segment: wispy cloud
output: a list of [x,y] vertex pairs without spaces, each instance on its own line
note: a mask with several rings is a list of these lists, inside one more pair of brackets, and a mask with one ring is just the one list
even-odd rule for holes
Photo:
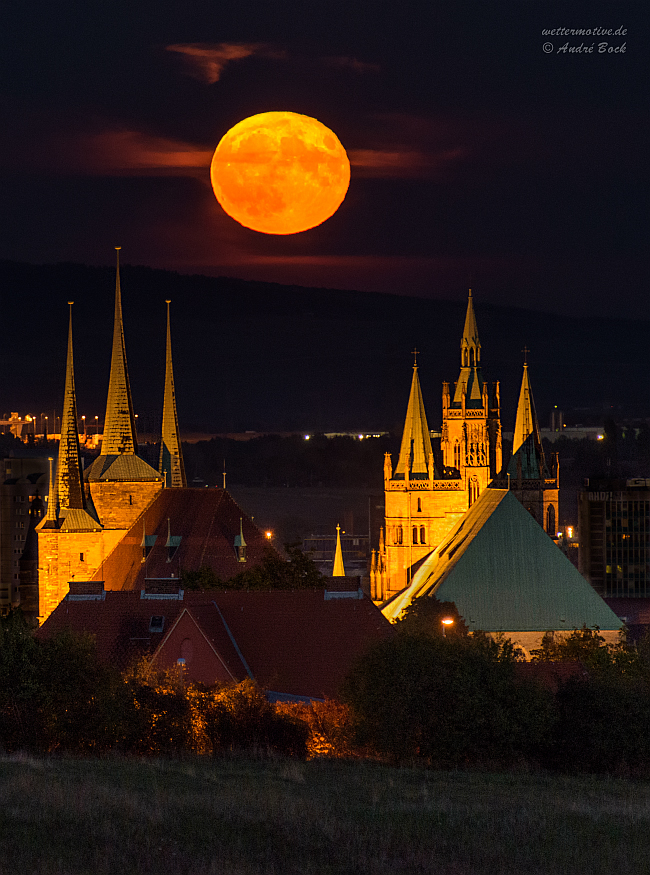
[[188,44],[173,44],[165,47],[167,51],[179,53],[184,58],[191,74],[196,78],[209,84],[213,84],[218,81],[225,67],[228,63],[258,54],[274,56],[278,54],[264,44],[258,43],[220,43],[216,44],[200,43],[190,43]]
[[406,148],[386,149],[352,149],[347,152],[351,165],[356,168],[358,175],[369,177],[418,177],[434,175],[449,167],[452,163],[463,157],[467,153],[463,148],[456,148],[430,152]]

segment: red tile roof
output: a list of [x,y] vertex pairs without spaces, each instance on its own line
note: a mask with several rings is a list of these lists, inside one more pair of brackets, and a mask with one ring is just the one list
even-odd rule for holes
[[[394,629],[367,597],[325,599],[325,591],[321,589],[265,592],[185,592],[182,599],[142,599],[139,592],[108,591],[102,600],[77,600],[67,597],[62,601],[37,633],[38,637],[48,637],[63,628],[95,634],[100,657],[122,668],[139,656],[147,653],[163,665],[173,665],[180,656],[180,642],[170,632],[185,610],[190,613],[198,628],[192,646],[196,649],[206,638],[215,653],[214,676],[215,681],[223,667],[237,680],[244,679],[249,671],[263,688],[278,693],[319,698],[334,696],[355,659],[373,642],[394,634]],[[186,670],[189,679],[205,682],[206,659],[200,664],[187,663]],[[150,631],[151,616],[165,616],[163,632]],[[186,636],[192,637],[194,626],[188,622]]]
[[[106,590],[141,590],[145,578],[160,578],[179,577],[182,572],[199,570],[202,566],[209,566],[220,579],[226,580],[262,561],[265,550],[271,549],[265,537],[236,503],[227,491],[220,489],[165,488],[138,519],[96,572],[93,580],[104,580]],[[245,564],[238,562],[234,550],[234,540],[240,531],[240,517],[247,547]],[[180,544],[171,561],[168,561],[168,530],[172,537],[180,537]],[[155,543],[144,563],[142,542],[144,533],[149,538],[155,537]]]

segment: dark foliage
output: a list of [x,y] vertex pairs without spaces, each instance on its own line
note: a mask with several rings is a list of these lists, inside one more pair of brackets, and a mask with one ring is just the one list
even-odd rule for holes
[[246,570],[226,581],[221,580],[209,567],[205,566],[195,572],[184,572],[182,577],[183,585],[189,590],[251,590],[264,591],[280,589],[289,589],[312,588],[322,586],[323,577],[311,559],[296,545],[287,544],[284,549],[289,559],[285,560],[271,547],[266,549],[263,561],[260,565]]
[[425,634],[403,634],[378,644],[360,659],[343,688],[343,698],[351,707],[357,722],[358,737],[361,743],[371,743],[378,752],[398,762],[420,756],[433,765],[447,768],[477,762],[506,763],[519,756],[530,756],[547,738],[554,719],[552,696],[542,689],[516,680],[514,668],[514,650],[486,637],[446,639]]
[[[404,611],[396,624],[397,631],[415,634],[422,633],[438,637],[466,637],[469,630],[458,610],[453,602],[442,602],[434,596],[423,596],[412,601]],[[442,621],[450,619],[454,622],[445,625]]]

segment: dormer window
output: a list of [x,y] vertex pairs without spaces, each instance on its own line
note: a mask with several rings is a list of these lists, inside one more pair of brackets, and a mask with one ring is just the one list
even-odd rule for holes
[[168,536],[166,544],[167,552],[167,561],[168,563],[172,561],[180,545],[183,536],[171,536],[170,521],[168,517]]
[[160,615],[156,615],[151,617],[149,627],[149,633],[161,633],[164,628],[165,617]]

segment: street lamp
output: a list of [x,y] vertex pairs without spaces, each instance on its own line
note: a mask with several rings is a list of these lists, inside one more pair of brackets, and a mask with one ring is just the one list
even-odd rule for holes
[[98,417],[97,415],[93,418],[95,418],[96,429],[96,433],[98,436]]
[[86,416],[82,415],[83,428],[84,438],[84,444],[86,440]]
[[449,617],[446,617],[441,620],[442,625],[443,637],[446,637],[446,628],[452,626],[454,622],[453,618]]

